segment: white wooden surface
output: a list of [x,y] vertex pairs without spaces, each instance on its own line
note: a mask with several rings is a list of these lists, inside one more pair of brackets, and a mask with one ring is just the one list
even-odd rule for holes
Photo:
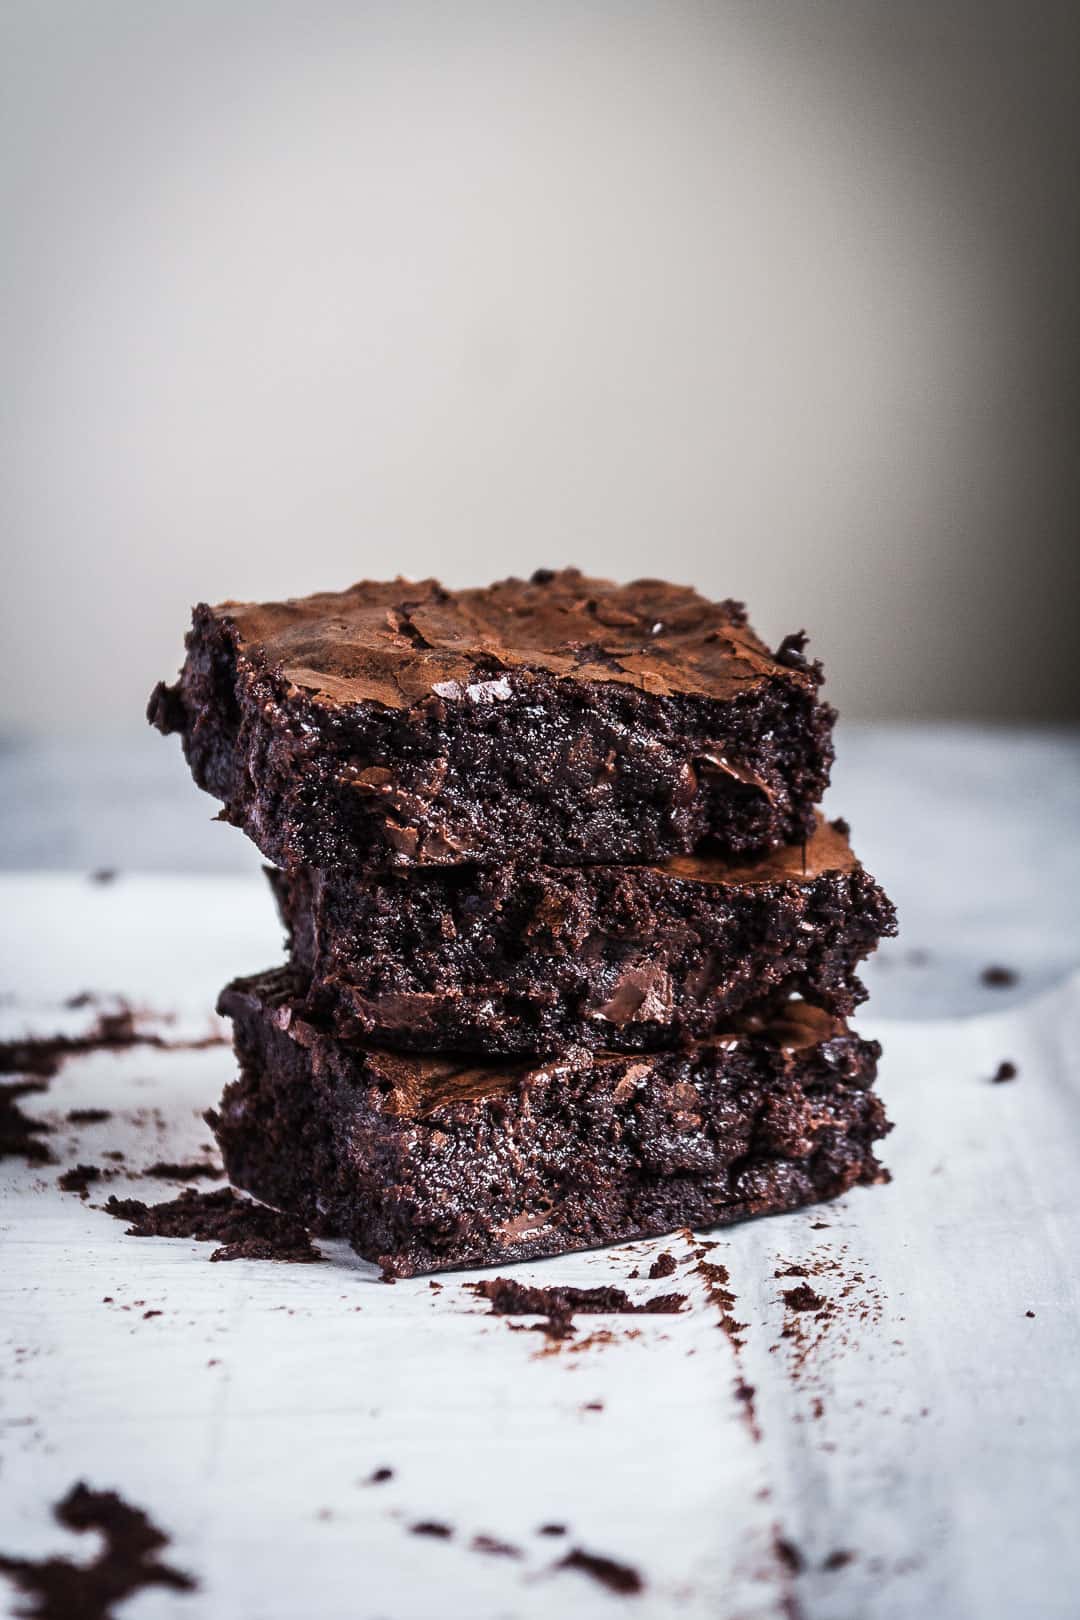
[[[207,1263],[208,1245],[127,1238],[121,1225],[55,1185],[62,1168],[120,1146],[132,1168],[192,1154],[207,1137],[199,1116],[232,1072],[228,1048],[96,1054],[71,1061],[27,1109],[56,1124],[57,1167],[0,1166],[0,1551],[86,1553],[50,1520],[50,1508],[77,1478],[122,1491],[174,1537],[167,1556],[201,1582],[194,1597],[147,1591],[124,1608],[124,1616],[235,1620],[478,1620],[629,1613],[743,1620],[800,1613],[811,1620],[1072,1618],[1080,1589],[1080,1319],[1075,1256],[1080,1246],[1080,980],[1032,974],[1013,995],[971,990],[975,1013],[922,1020],[861,1015],[858,1026],[886,1045],[880,1084],[897,1127],[883,1149],[895,1181],[830,1206],[714,1234],[746,1333],[737,1353],[677,1239],[516,1268],[515,1274],[553,1282],[620,1282],[639,1298],[674,1286],[690,1296],[681,1317],[579,1319],[579,1340],[608,1328],[612,1339],[544,1355],[545,1339],[487,1315],[458,1274],[388,1286],[338,1244],[321,1267]],[[279,956],[278,930],[256,875],[126,875],[103,887],[76,873],[1,875],[0,1034],[88,1019],[60,1004],[80,990],[116,991],[177,1023],[149,1028],[202,1033],[218,985]],[[904,939],[890,947],[878,981],[917,987],[961,972],[932,920],[948,906],[935,894],[914,924],[932,959],[911,964]],[[646,1583],[640,1597],[615,1597],[581,1573],[553,1568],[570,1545],[632,1563]],[[806,1260],[834,1312],[821,1324],[785,1312],[777,1271]],[[1021,966],[1040,919],[1018,910],[1009,931],[968,929],[966,950]],[[626,1281],[664,1247],[679,1259],[679,1277],[659,1283]],[[105,1190],[155,1200],[175,1190],[155,1181],[119,1178]],[[69,1126],[65,1111],[93,1105],[116,1111],[108,1125]],[[482,1554],[469,1545],[478,1533],[516,1544],[520,1559]],[[412,1536],[409,1525],[434,1518],[453,1527],[447,1542]],[[806,1567],[796,1575],[775,1549],[778,1536],[799,1548]],[[756,1437],[735,1387],[755,1386]],[[1001,1058],[1018,1063],[1015,1083],[989,1084]],[[564,1542],[536,1534],[550,1520],[570,1527]],[[0,1582],[0,1612],[17,1613],[19,1600]],[[363,1483],[377,1466],[394,1468],[389,1484]],[[978,897],[971,891],[954,902],[969,920]]]

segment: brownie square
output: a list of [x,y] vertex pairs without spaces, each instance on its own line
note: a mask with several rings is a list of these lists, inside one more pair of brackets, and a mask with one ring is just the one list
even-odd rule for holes
[[233,1019],[241,1076],[226,1089],[218,1114],[209,1115],[232,1182],[322,1231],[342,1233],[359,1253],[397,1275],[526,1259],[795,1208],[883,1178],[872,1146],[889,1128],[872,1086],[879,1049],[821,1010],[793,1001],[771,1022],[752,1017],[725,1035],[678,1052],[634,1056],[574,1048],[545,1063],[392,1054],[341,1041],[304,1017],[292,969],[232,983],[222,994],[219,1009]]
[[224,818],[243,828],[275,864],[333,868],[419,867],[526,860],[555,865],[654,861],[708,844],[739,855],[808,836],[831,763],[833,710],[819,701],[820,668],[804,659],[801,633],[770,653],[733,601],[709,602],[692,590],[649,579],[620,586],[569,569],[452,593],[434,581],[371,583],[280,603],[196,607],[179,682],[155,687],[147,713],[162,731],[179,733],[196,782],[224,803]]
[[470,1051],[497,1054],[546,1053],[574,1044],[625,1051],[662,1049],[715,1034],[750,1000],[781,1002],[795,993],[839,1015],[848,1015],[866,994],[854,970],[883,934],[896,932],[893,906],[851,851],[844,825],[820,822],[806,845],[786,846],[748,865],[719,857],[677,856],[658,866],[521,867],[513,864],[358,876],[303,867],[268,872],[289,937],[291,960],[311,978],[307,1007],[343,1036],[399,1050]]

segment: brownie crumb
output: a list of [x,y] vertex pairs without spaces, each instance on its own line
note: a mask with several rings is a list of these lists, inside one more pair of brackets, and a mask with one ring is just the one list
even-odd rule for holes
[[158,1309],[152,1309],[144,1312],[143,1315],[143,1320],[148,1320],[163,1315],[162,1311]]
[[823,1562],[822,1569],[826,1571],[835,1571],[845,1567],[853,1561],[856,1555],[852,1551],[845,1549],[836,1549],[827,1556]]
[[1019,1072],[1017,1066],[1011,1061],[1003,1060],[998,1066],[992,1078],[992,1083],[997,1084],[1008,1082],[1016,1078]]
[[827,1302],[806,1283],[801,1283],[794,1287],[784,1291],[782,1296],[786,1305],[791,1309],[801,1312],[821,1310]]
[[798,1264],[792,1264],[783,1268],[777,1268],[774,1272],[774,1277],[778,1279],[794,1277],[797,1278],[807,1278],[810,1274],[805,1266]]
[[112,1118],[111,1110],[89,1107],[69,1110],[66,1116],[68,1122],[74,1124],[93,1124],[106,1122]]
[[164,1587],[177,1592],[192,1592],[197,1586],[192,1576],[159,1561],[155,1556],[170,1540],[142,1511],[127,1504],[113,1491],[93,1491],[80,1481],[53,1510],[57,1521],[72,1532],[99,1531],[105,1540],[102,1549],[88,1565],[57,1556],[33,1560],[0,1554],[0,1569],[34,1605],[20,1612],[47,1620],[113,1620],[116,1605],[136,1593],[151,1587]]
[[58,1178],[58,1185],[62,1190],[77,1193],[83,1200],[87,1198],[90,1185],[102,1179],[103,1172],[98,1165],[78,1164],[65,1172]]
[[982,982],[985,986],[993,988],[1002,988],[1014,986],[1019,980],[1019,974],[1009,967],[997,964],[993,964],[984,968],[980,976]]
[[109,1198],[104,1207],[114,1218],[131,1222],[127,1235],[138,1237],[181,1237],[222,1244],[208,1257],[213,1261],[260,1259],[305,1263],[321,1261],[323,1257],[314,1246],[306,1229],[293,1217],[237,1196],[229,1187],[202,1194],[188,1188],[176,1200],[149,1206],[140,1200]]
[[575,1314],[675,1314],[681,1311],[687,1296],[680,1294],[660,1295],[640,1304],[634,1303],[622,1289],[606,1286],[585,1289],[573,1287],[530,1287],[508,1279],[499,1278],[465,1286],[489,1300],[492,1314],[507,1315],[537,1315],[546,1319],[533,1328],[554,1340],[567,1338],[574,1333],[573,1318]]
[[453,1533],[451,1527],[443,1523],[435,1521],[420,1521],[410,1527],[412,1534],[441,1539],[449,1539]]
[[630,1566],[604,1556],[594,1554],[580,1548],[573,1548],[555,1567],[559,1569],[577,1569],[589,1575],[611,1591],[620,1595],[636,1595],[644,1589],[644,1582],[637,1570]]
[[779,1560],[791,1574],[796,1575],[802,1573],[805,1568],[805,1560],[801,1551],[793,1541],[777,1533],[774,1540],[774,1549]]
[[386,1466],[381,1466],[374,1470],[365,1483],[370,1484],[379,1484],[387,1482],[394,1477],[394,1470]]
[[198,1179],[218,1179],[224,1174],[223,1167],[210,1162],[200,1161],[181,1163],[159,1161],[140,1172],[144,1176],[166,1180],[188,1181]]
[[567,1532],[567,1525],[560,1523],[547,1523],[539,1527],[538,1534],[548,1537],[557,1537],[564,1536]]
[[18,1105],[18,1098],[44,1091],[46,1086],[37,1081],[27,1081],[0,1085],[0,1158],[22,1158],[28,1164],[49,1164],[55,1162],[49,1146],[39,1138],[51,1134],[50,1126],[26,1115]]
[[1034,1311],[1029,1309],[1025,1312],[1025,1316],[1030,1319],[1034,1319],[1036,1315]]
[[490,1555],[517,1558],[522,1556],[521,1549],[514,1545],[497,1539],[485,1534],[479,1534],[473,1537],[471,1545],[472,1550]]
[[648,1275],[650,1279],[655,1280],[672,1275],[676,1269],[676,1262],[673,1256],[665,1250],[653,1262],[649,1269]]
[[108,885],[115,882],[118,874],[116,870],[112,868],[99,868],[90,873],[90,881],[95,884],[100,885]]

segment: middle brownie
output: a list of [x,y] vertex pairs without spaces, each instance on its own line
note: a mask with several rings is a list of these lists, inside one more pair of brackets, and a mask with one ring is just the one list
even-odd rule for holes
[[679,856],[655,866],[627,866],[450,868],[363,878],[307,868],[268,872],[290,940],[293,962],[310,978],[309,1007],[341,1035],[392,1048],[505,1054],[554,1052],[571,1045],[626,1051],[665,1049],[710,1036],[747,1003],[777,1003],[793,993],[845,1017],[866,995],[854,968],[895,925],[894,907],[851,852],[844,824],[821,821],[807,844],[780,849],[749,866],[711,857]]

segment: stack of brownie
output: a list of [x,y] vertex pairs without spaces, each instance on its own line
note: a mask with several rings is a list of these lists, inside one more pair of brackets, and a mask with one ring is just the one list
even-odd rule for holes
[[872,1086],[879,1051],[843,1021],[865,995],[854,969],[894,925],[892,905],[850,851],[845,824],[817,815],[831,760],[833,711],[819,700],[821,673],[796,634],[769,653],[738,605],[650,579],[619,586],[569,569],[452,593],[433,581],[370,583],[294,601],[197,607],[179,682],[155,688],[148,713],[162,732],[179,732],[194,776],[275,865],[269,874],[290,941],[289,965],[229,985],[219,1006],[233,1020],[240,1071],[212,1119],[233,1183],[331,1233],[396,1275],[522,1259],[790,1209],[882,1178],[872,1146],[889,1128]]

